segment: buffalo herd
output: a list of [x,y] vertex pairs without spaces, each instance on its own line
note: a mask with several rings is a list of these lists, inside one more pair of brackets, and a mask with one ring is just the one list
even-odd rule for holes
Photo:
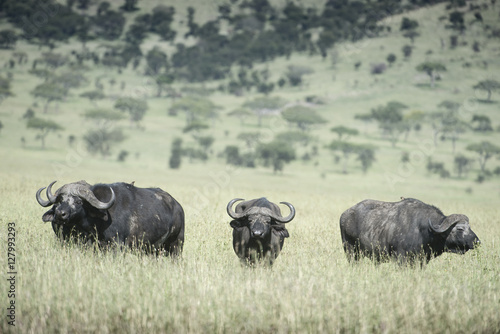
[[[115,245],[142,249],[149,253],[177,256],[182,253],[184,238],[184,212],[182,206],[168,193],[159,188],[140,188],[128,183],[97,184],[91,185],[84,181],[65,184],[53,193],[54,180],[46,189],[46,200],[42,198],[43,187],[36,192],[36,199],[42,207],[51,207],[42,217],[43,222],[51,222],[55,234],[63,240],[72,240],[99,246]],[[363,256],[370,258],[376,263],[392,260],[402,265],[426,264],[431,258],[446,252],[463,254],[479,245],[480,241],[469,225],[469,218],[462,214],[445,215],[436,207],[412,198],[403,198],[397,202],[384,202],[370,199],[362,201],[343,212],[340,218],[340,229],[343,247],[349,261],[356,262]],[[248,200],[234,198],[227,205],[227,213],[231,218],[230,225],[233,230],[233,249],[243,265],[253,266],[259,264],[271,266],[283,248],[285,238],[290,237],[286,225],[294,219],[296,211],[292,203],[282,202],[290,212],[284,217],[278,205],[264,198]]]

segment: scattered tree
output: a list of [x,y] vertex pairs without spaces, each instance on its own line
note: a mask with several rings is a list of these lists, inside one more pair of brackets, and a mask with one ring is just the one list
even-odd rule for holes
[[337,133],[339,142],[340,140],[341,142],[344,136],[345,136],[346,141],[349,137],[350,136],[354,136],[359,134],[359,132],[357,129],[345,127],[346,126],[337,126],[332,128],[331,127],[331,131],[335,133]]
[[6,98],[10,96],[13,96],[13,93],[11,91],[11,81],[8,79],[4,78],[0,76],[0,103]]
[[14,48],[15,45],[18,39],[18,37],[14,30],[10,29],[2,29],[4,30],[0,30],[0,48],[5,49],[9,49]]
[[454,166],[458,177],[460,178],[466,174],[470,168],[473,160],[469,158],[464,155],[461,154],[454,157]]
[[247,108],[240,107],[242,108],[238,108],[232,111],[227,114],[229,116],[233,116],[239,118],[240,120],[241,125],[244,125],[245,121],[245,119],[249,116],[253,115],[251,111]]
[[496,80],[488,79],[490,80],[483,80],[477,83],[473,88],[485,91],[488,93],[487,100],[487,101],[491,101],[491,96],[493,91],[495,91],[500,90],[500,82]]
[[413,47],[409,45],[405,45],[402,47],[402,51],[405,59],[407,59],[411,56],[413,48]]
[[202,120],[211,119],[216,119],[218,116],[217,110],[220,108],[214,104],[210,99],[204,97],[198,96],[187,96],[183,97],[173,104],[169,109],[169,114],[174,115],[180,112],[184,112],[186,116],[186,126],[188,126],[192,123],[196,122],[200,123]]
[[295,151],[293,147],[288,143],[275,140],[269,143],[261,143],[257,148],[257,156],[264,161],[264,166],[273,168],[274,173],[282,172],[285,164],[290,162],[296,159]]
[[182,157],[182,139],[180,138],[175,138],[172,143],[171,148],[171,155],[169,159],[169,167],[172,169],[176,169],[180,168]]
[[33,117],[28,119],[27,124],[27,128],[31,128],[37,130],[38,132],[36,139],[40,140],[42,149],[46,148],[45,147],[45,140],[48,135],[52,132],[60,131],[64,129],[61,125],[51,120]]
[[260,132],[243,132],[239,134],[238,133],[237,139],[244,141],[248,149],[252,149],[257,146],[261,139],[261,135]]
[[376,161],[375,154],[375,147],[371,145],[358,145],[357,152],[357,160],[359,160],[361,164],[362,171],[366,174],[366,173],[371,166],[372,166],[374,161]]
[[393,66],[392,65],[396,60],[396,55],[392,53],[390,53],[387,57],[386,59],[389,64],[389,66]]
[[478,159],[482,173],[483,172],[484,174],[485,170],[486,163],[491,157],[500,155],[500,147],[487,141],[483,141],[479,143],[470,144],[465,148],[468,150],[474,152],[478,154]]
[[151,75],[158,75],[162,69],[167,69],[168,65],[167,56],[158,46],[156,46],[148,52],[146,56],[147,66],[146,74]]
[[67,94],[67,89],[57,83],[47,82],[48,83],[43,83],[35,87],[35,89],[30,93],[36,97],[44,99],[46,102],[44,106],[44,113],[47,113],[49,104],[54,101],[62,101]]
[[124,0],[124,4],[119,8],[127,12],[130,12],[135,11],[139,9],[136,5],[137,5],[138,0]]
[[310,67],[304,66],[293,65],[289,65],[287,68],[286,76],[291,86],[298,86],[302,85],[303,81],[302,77],[305,75],[313,73],[313,71]]
[[347,168],[349,159],[351,155],[356,154],[358,155],[357,160],[361,162],[361,166],[364,173],[370,168],[375,160],[375,147],[370,145],[349,143],[349,142],[338,140],[334,140],[326,147],[334,152],[339,152],[342,154],[343,162],[342,173],[347,174],[348,172]]
[[314,125],[327,123],[326,119],[322,117],[314,110],[308,107],[297,105],[286,109],[286,110],[281,113],[282,117],[288,122],[296,125],[299,129],[304,131],[308,129]]
[[424,72],[430,77],[431,83],[431,88],[434,88],[435,83],[436,75],[439,72],[446,71],[446,67],[441,63],[437,62],[426,62],[419,64],[416,68],[416,70],[420,72]]
[[173,83],[175,78],[173,74],[162,73],[157,76],[156,75],[155,81],[157,85],[157,97],[161,97],[164,87],[172,84]]
[[286,101],[279,97],[262,96],[264,97],[258,97],[252,100],[248,101],[243,104],[243,107],[250,109],[253,113],[257,115],[258,119],[258,126],[260,127],[262,124],[262,118],[266,116],[278,114],[285,105]]
[[91,91],[88,91],[81,94],[80,93],[80,97],[88,98],[95,107],[96,105],[96,100],[101,100],[105,98],[106,97],[104,93],[100,90],[95,90]]
[[209,135],[207,136],[195,136],[195,140],[196,140],[203,151],[207,156],[210,148],[213,144],[215,140],[215,139],[213,136]]
[[94,109],[86,111],[83,115],[86,119],[94,120],[98,126],[108,126],[113,123],[125,118],[123,113],[111,110],[103,109]]
[[481,132],[488,132],[493,131],[493,127],[492,127],[490,118],[488,116],[484,115],[479,115],[475,114],[477,115],[473,115],[472,122],[472,127],[474,131]]
[[123,97],[118,99],[115,103],[114,107],[122,111],[129,113],[131,123],[135,123],[139,128],[139,123],[148,109],[147,101],[130,97]]
[[111,155],[111,150],[112,146],[121,142],[125,140],[126,138],[121,129],[108,127],[99,127],[96,129],[92,129],[87,132],[84,136],[84,140],[87,146],[87,150],[92,154],[100,154],[103,159]]
[[292,145],[296,144],[300,144],[302,146],[307,146],[313,139],[311,135],[302,131],[285,131],[287,132],[282,132],[276,135],[275,139],[279,141],[290,143]]
[[377,121],[381,130],[383,134],[388,136],[390,140],[393,147],[395,146],[399,138],[402,133],[407,131],[408,127],[407,121],[405,122],[402,110],[406,109],[408,107],[401,102],[395,101],[390,101],[384,106],[379,106],[371,110],[371,119]]

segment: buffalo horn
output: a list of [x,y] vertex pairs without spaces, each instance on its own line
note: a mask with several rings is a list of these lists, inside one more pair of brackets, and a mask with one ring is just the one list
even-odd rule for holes
[[47,207],[54,203],[47,200],[42,199],[40,193],[46,188],[44,187],[43,187],[39,189],[36,194],[36,198],[39,204],[43,207]]
[[109,188],[111,192],[111,196],[110,200],[106,203],[107,202],[101,202],[89,188],[84,186],[79,186],[77,190],[77,195],[84,199],[95,208],[104,210],[108,209],[114,204],[116,197],[114,192],[112,188],[110,186]]
[[52,203],[55,203],[57,196],[54,196],[52,193],[51,189],[54,183],[58,182],[56,181],[52,181],[54,182],[50,183],[48,187],[46,192],[48,200]]
[[283,217],[275,215],[270,216],[275,220],[281,223],[287,223],[291,221],[294,218],[295,214],[295,210],[294,206],[290,203],[286,202],[280,202],[280,204],[282,204],[286,205],[290,209],[290,213],[288,216],[284,217]]
[[443,233],[450,229],[453,226],[459,222],[459,220],[457,219],[453,220],[451,219],[447,219],[451,217],[447,217],[439,227],[434,227],[430,219],[428,220],[429,222],[429,226],[430,228],[433,232],[438,234]]
[[226,209],[229,216],[234,219],[239,219],[245,216],[245,215],[246,214],[242,213],[237,214],[232,208],[232,207],[235,202],[245,200],[240,198],[234,198],[236,199],[232,199],[228,204]]

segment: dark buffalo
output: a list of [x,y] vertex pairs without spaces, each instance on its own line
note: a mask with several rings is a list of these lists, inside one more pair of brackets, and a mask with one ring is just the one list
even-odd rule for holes
[[243,263],[252,265],[263,260],[265,264],[272,265],[279,254],[283,246],[285,238],[289,237],[289,233],[283,224],[291,221],[295,215],[295,209],[292,204],[285,202],[280,202],[289,207],[290,213],[287,217],[282,217],[280,209],[277,205],[264,198],[250,200],[239,203],[233,212],[232,206],[235,202],[244,200],[236,197],[227,204],[227,214],[234,219],[229,223],[233,229],[233,249]]
[[77,182],[64,185],[53,194],[51,189],[56,180],[47,187],[47,200],[42,199],[40,194],[45,188],[40,188],[35,195],[39,204],[44,207],[53,206],[42,216],[43,222],[51,222],[54,232],[65,240],[70,239],[77,239],[92,243],[97,241],[100,246],[115,243],[137,247],[143,247],[147,250],[157,253],[165,252],[166,254],[179,255],[182,251],[184,239],[184,213],[180,204],[168,193],[158,188],[137,188],[133,184],[121,183],[91,185],[84,181]]
[[468,217],[461,214],[454,214],[446,216],[437,208],[415,199],[404,198],[400,201],[391,203],[373,200],[364,200],[345,211],[340,218],[340,228],[344,249],[349,259],[359,260],[360,255],[371,257],[377,262],[385,261],[391,258],[398,260],[400,264],[408,263],[413,264],[418,260],[422,264],[426,263],[434,256],[438,256],[446,251],[462,254],[473,248],[479,243],[479,239],[470,227]]

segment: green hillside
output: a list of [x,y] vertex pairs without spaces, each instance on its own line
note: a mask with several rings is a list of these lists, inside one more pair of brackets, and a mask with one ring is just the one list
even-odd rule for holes
[[[498,332],[500,226],[498,204],[500,193],[500,40],[499,5],[492,1],[437,2],[413,1],[360,2],[367,6],[356,12],[358,2],[305,1],[292,8],[289,1],[273,1],[265,15],[251,6],[268,1],[152,1],[140,0],[130,12],[120,8],[126,1],[90,1],[87,8],[78,8],[84,1],[61,3],[54,14],[39,9],[39,30],[30,38],[10,13],[24,13],[10,1],[0,2],[0,138],[0,218],[2,231],[7,231],[8,222],[15,222],[18,264],[17,328],[22,332],[337,332],[374,333],[453,332]],[[60,246],[50,226],[41,222],[44,211],[35,201],[35,192],[56,179],[56,186],[81,180],[92,183],[133,182],[140,187],[158,186],[173,195],[186,210],[186,241],[183,259],[178,262],[140,255],[128,250],[121,253],[95,252],[72,245]],[[402,196],[416,198],[441,208],[445,214],[466,213],[483,246],[462,256],[447,254],[432,260],[424,270],[400,268],[393,264],[375,266],[369,261],[350,267],[344,257],[338,225],[341,212],[366,198],[397,202]],[[290,225],[290,238],[272,270],[241,268],[231,247],[231,230],[224,206],[234,197],[249,199],[264,196],[276,203],[287,200],[297,207],[297,217]],[[127,35],[133,25],[148,25],[155,10],[169,14],[169,5],[175,9],[170,26],[151,25],[139,41]],[[97,24],[99,14],[120,13],[125,20],[118,38],[103,38],[105,29]],[[70,37],[48,31],[47,27],[69,13],[79,22]],[[230,19],[220,19],[221,4],[231,8]],[[297,9],[302,15],[287,17],[283,8]],[[417,26],[402,29],[402,22],[418,22]],[[297,31],[285,39],[288,23]],[[0,332],[13,331],[3,319]],[[189,7],[196,9],[191,24],[187,15]],[[37,8],[26,17],[35,24]],[[0,266],[7,268],[7,257],[2,256]],[[173,147],[182,140],[175,158]],[[338,136],[341,127],[351,134]],[[338,16],[327,17],[328,7]],[[36,6],[32,0],[16,3]],[[0,291],[9,290],[4,279]]]

